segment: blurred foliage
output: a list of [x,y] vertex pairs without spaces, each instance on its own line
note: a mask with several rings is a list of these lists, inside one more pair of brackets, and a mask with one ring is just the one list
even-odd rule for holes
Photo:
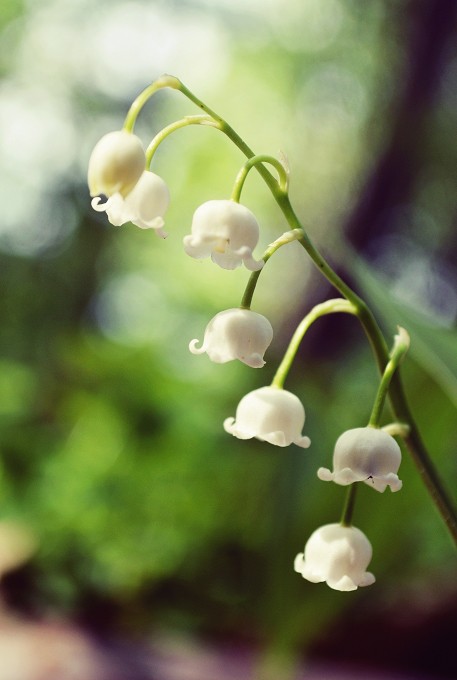
[[7,26],[9,22],[21,15],[24,9],[24,4],[22,1],[14,0],[5,0],[2,4],[0,8],[0,28]]
[[[224,433],[221,425],[244,393],[269,382],[296,322],[311,305],[329,295],[296,243],[278,253],[261,276],[253,307],[270,318],[277,332],[262,372],[231,364],[219,366],[187,353],[187,342],[200,336],[213,313],[238,304],[248,277],[245,271],[226,272],[183,256],[180,243],[196,206],[212,197],[227,197],[242,159],[214,129],[183,130],[160,147],[154,167],[169,183],[173,200],[166,223],[171,236],[164,242],[129,225],[116,230],[91,211],[84,176],[89,151],[102,133],[120,126],[132,96],[162,71],[175,72],[233,124],[258,152],[285,151],[291,167],[292,198],[313,235],[349,279],[367,292],[390,335],[399,321],[412,330],[413,346],[404,372],[407,391],[433,457],[454,492],[457,475],[455,444],[456,271],[455,267],[456,47],[450,44],[433,104],[428,111],[426,138],[417,140],[416,184],[407,201],[392,205],[361,248],[369,266],[344,247],[344,227],[388,141],[408,58],[405,33],[414,3],[335,0],[280,3],[178,2],[70,4],[63,1],[34,3],[4,30],[0,103],[3,224],[0,229],[0,317],[1,516],[19,518],[33,528],[40,545],[30,568],[30,601],[42,611],[51,605],[72,613],[117,605],[115,624],[135,629],[157,625],[273,640],[279,648],[307,643],[349,603],[346,595],[302,581],[292,570],[293,559],[316,526],[338,519],[345,490],[316,481],[315,468],[330,462],[334,441],[344,429],[365,424],[377,384],[376,371],[363,336],[353,319],[323,320],[308,333],[288,385],[305,403],[311,450],[278,450],[256,441],[238,442]],[[402,493],[382,496],[362,489],[355,522],[371,537],[378,596],[394,600],[408,582],[422,577],[450,579],[457,566],[451,543],[408,457],[401,468]],[[262,248],[284,228],[280,213],[257,176],[251,173],[243,197],[262,223]],[[142,113],[137,130],[146,141],[171,120],[195,111],[185,101],[161,93]],[[367,607],[374,589],[350,596]],[[4,5],[0,17],[3,24],[13,16],[13,3]],[[414,307],[427,315],[417,324]]]

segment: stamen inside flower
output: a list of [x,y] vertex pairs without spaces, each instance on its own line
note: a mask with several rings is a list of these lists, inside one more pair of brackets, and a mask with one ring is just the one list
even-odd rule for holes
[[229,250],[230,241],[227,239],[222,240],[222,239],[218,241],[217,241],[213,249],[214,251],[215,252],[224,254],[225,253]]

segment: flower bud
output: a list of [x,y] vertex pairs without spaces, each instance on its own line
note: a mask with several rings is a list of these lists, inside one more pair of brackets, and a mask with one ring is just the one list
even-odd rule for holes
[[318,477],[324,481],[332,481],[341,485],[348,485],[354,482],[362,481],[382,493],[388,485],[393,492],[401,489],[402,483],[397,474],[401,460],[401,450],[395,439],[383,430],[368,426],[349,430],[343,433],[338,439],[335,446],[333,458],[333,472],[325,468],[318,468]]
[[253,257],[252,252],[257,244],[259,236],[259,228],[256,218],[248,208],[232,200],[212,200],[203,204],[195,211],[192,222],[191,234],[184,237],[184,248],[187,254],[194,258],[199,259],[210,257],[216,264],[225,269],[234,269],[244,263],[247,269],[254,271],[260,270],[264,264],[263,260],[257,262]]
[[294,570],[308,580],[314,583],[326,582],[330,588],[341,591],[351,591],[363,586],[369,586],[375,582],[374,574],[365,571],[372,558],[372,548],[369,541],[362,531],[352,526],[346,527],[339,524],[329,524],[321,527],[312,534],[305,546],[304,553],[300,553],[295,557]]
[[218,313],[207,325],[202,346],[197,348],[198,339],[192,340],[188,347],[193,354],[201,354],[206,352],[211,360],[216,363],[224,363],[236,359],[254,368],[262,367],[265,363],[263,356],[273,337],[273,329],[268,319],[257,313],[247,309],[233,308]]
[[145,169],[146,158],[141,140],[135,135],[124,130],[118,130],[104,135],[95,146],[90,157],[88,171],[88,183],[91,196],[97,196],[101,194],[111,196],[118,193],[125,197],[133,188]]
[[224,430],[240,439],[256,438],[284,448],[293,443],[303,448],[308,448],[311,442],[309,438],[301,434],[305,419],[305,410],[299,399],[292,393],[274,386],[267,386],[253,391],[244,396],[237,407],[236,418],[231,417],[224,420]]

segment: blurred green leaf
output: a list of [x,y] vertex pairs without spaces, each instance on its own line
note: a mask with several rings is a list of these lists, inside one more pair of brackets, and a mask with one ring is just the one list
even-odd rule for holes
[[36,379],[33,370],[24,364],[11,360],[0,360],[0,417],[18,417],[28,412],[34,396]]
[[351,273],[356,279],[362,292],[366,294],[389,332],[395,333],[392,323],[405,327],[411,336],[411,355],[443,390],[457,409],[457,330],[436,324],[426,315],[398,301],[390,291],[388,284],[359,257],[354,252],[351,256]]
[[0,28],[6,26],[7,24],[18,16],[22,14],[24,7],[24,3],[20,0],[4,0],[0,5]]

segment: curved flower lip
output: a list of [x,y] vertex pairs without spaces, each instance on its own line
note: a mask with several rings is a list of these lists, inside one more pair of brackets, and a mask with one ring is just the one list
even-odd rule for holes
[[332,481],[343,486],[358,482],[362,482],[370,486],[379,492],[384,492],[388,485],[393,493],[402,488],[402,483],[397,474],[401,459],[401,451],[399,445],[386,431],[370,426],[359,428],[354,428],[343,433],[336,442],[333,457],[333,471],[327,468],[322,467],[317,470],[318,478],[324,481]]
[[263,260],[255,260],[252,249],[247,246],[243,246],[235,250],[231,249],[229,243],[228,243],[223,253],[215,249],[211,254],[211,258],[214,263],[226,269],[235,269],[239,264],[243,263],[246,268],[251,271],[258,271],[262,269],[265,264]]
[[196,259],[203,259],[209,257],[217,264],[224,269],[234,269],[244,263],[247,269],[254,271],[260,270],[264,264],[263,260],[257,261],[253,256],[253,250],[257,244],[259,236],[259,228],[256,218],[248,208],[232,200],[210,200],[198,207],[193,216],[191,230],[191,234],[184,237],[183,241],[185,252],[190,256]]
[[188,235],[183,240],[185,252],[192,257],[196,259],[204,259],[210,256],[214,263],[227,270],[233,270],[243,263],[248,270],[253,271],[259,271],[265,264],[263,260],[258,261],[254,259],[252,249],[247,246],[242,246],[237,249],[231,249],[229,240],[221,242],[221,239]]
[[257,432],[254,428],[250,429],[245,429],[236,425],[236,421],[234,417],[229,417],[224,420],[223,426],[225,430],[239,439],[250,439],[254,437],[258,439],[280,447],[286,447],[293,443],[302,448],[308,448],[312,442],[308,436],[301,436],[293,438],[294,439],[287,438],[283,431],[279,430],[268,432]]
[[98,212],[106,212],[110,223],[117,226],[130,222],[142,229],[153,229],[159,237],[165,238],[167,234],[162,228],[164,224],[163,215],[167,210],[170,198],[168,189],[162,178],[149,171],[144,171],[133,189],[124,197],[119,193],[115,193],[102,203],[100,197],[93,198],[91,202],[92,208]]
[[299,553],[294,560],[294,570],[307,580],[313,583],[319,583],[326,582],[329,587],[335,590],[347,592],[356,590],[360,587],[365,587],[373,584],[376,580],[374,575],[370,572],[365,572],[359,579],[355,580],[346,574],[336,579],[326,575],[319,571],[317,571],[306,564],[304,553]]
[[363,473],[358,474],[349,467],[343,468],[332,473],[328,468],[320,467],[317,472],[318,478],[323,481],[333,481],[338,484],[344,486],[349,485],[355,482],[364,482],[379,492],[383,492],[389,486],[392,492],[399,491],[402,487],[402,483],[397,474],[391,473],[375,476],[369,475],[368,477]]
[[244,396],[237,407],[236,418],[230,417],[225,419],[223,425],[227,432],[240,439],[246,439],[255,438],[280,447],[286,447],[293,443],[302,448],[308,448],[311,442],[309,438],[301,434],[305,419],[305,411],[299,399],[293,394],[280,388],[268,386],[253,391]]
[[267,318],[249,309],[233,308],[217,313],[206,326],[202,347],[197,347],[198,339],[192,340],[189,345],[190,351],[194,354],[202,354],[206,352],[211,360],[216,363],[225,363],[232,360],[238,360],[253,368],[261,368],[265,363],[263,356],[273,337],[273,328]]
[[237,358],[247,365],[253,368],[260,368],[264,366],[266,362],[259,353],[253,353],[247,356],[239,357],[228,356],[213,349],[210,352],[204,343],[199,349],[197,346],[199,339],[193,339],[189,344],[189,349],[192,354],[198,355],[208,353],[211,360],[215,363],[226,363],[229,361]]
[[339,524],[329,524],[321,527],[314,532],[307,541],[304,552],[298,554],[294,561],[294,570],[304,578],[314,583],[326,582],[332,589],[343,591],[352,591],[360,587],[369,586],[375,582],[374,574],[365,570],[372,558],[372,550],[370,542],[362,532],[354,526],[346,527]]

